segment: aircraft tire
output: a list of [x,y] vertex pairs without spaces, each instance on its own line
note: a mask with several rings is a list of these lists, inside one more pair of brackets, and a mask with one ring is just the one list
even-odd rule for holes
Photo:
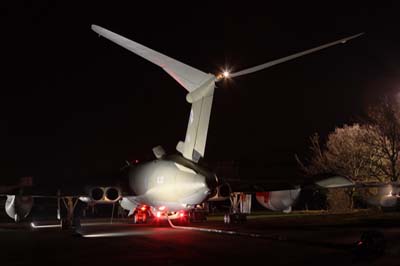
[[226,213],[224,216],[224,223],[226,224],[230,224],[231,222],[231,217],[229,213]]
[[67,230],[71,228],[71,223],[68,219],[64,218],[61,220],[61,229],[63,230]]

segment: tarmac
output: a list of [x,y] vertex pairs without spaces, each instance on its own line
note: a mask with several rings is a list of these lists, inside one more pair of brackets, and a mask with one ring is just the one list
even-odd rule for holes
[[[290,215],[262,214],[250,216],[246,224],[224,225],[221,216],[213,216],[205,223],[193,223],[188,226],[173,228],[165,221],[160,224],[132,224],[125,220],[114,220],[112,224],[106,219],[82,220],[82,227],[73,231],[63,231],[59,227],[45,228],[32,228],[29,223],[16,224],[5,222],[0,224],[0,255],[3,265],[179,265],[328,265],[400,265],[400,213],[376,213],[363,212],[354,214],[294,213]],[[355,251],[363,233],[371,230],[382,233],[385,240],[385,251],[381,254],[375,254],[370,250],[361,255]],[[56,221],[42,221],[35,226],[56,224]]]

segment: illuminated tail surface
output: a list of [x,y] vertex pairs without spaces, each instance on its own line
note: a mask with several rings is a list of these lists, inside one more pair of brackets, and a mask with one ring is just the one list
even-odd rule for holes
[[[211,112],[215,82],[219,81],[222,77],[211,74],[207,74],[201,71],[176,60],[110,31],[101,27],[96,25],[92,25],[92,30],[99,34],[162,68],[166,72],[188,91],[186,99],[192,105],[191,108],[185,140],[181,141],[177,144],[177,150],[187,159],[197,162],[200,158],[204,156],[208,129]],[[275,60],[231,74],[230,77],[235,77],[252,73],[296,58],[340,43],[344,43],[349,40],[358,37],[362,33],[320,46],[279,59]]]

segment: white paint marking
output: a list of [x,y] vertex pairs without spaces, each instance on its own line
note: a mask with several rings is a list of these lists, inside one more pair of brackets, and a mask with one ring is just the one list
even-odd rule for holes
[[205,232],[221,234],[233,235],[250,237],[267,239],[274,240],[283,240],[283,238],[277,235],[264,235],[256,233],[249,233],[234,231],[222,230],[218,229],[206,228],[193,227],[181,226],[175,226],[168,217],[168,221],[170,225],[173,229],[177,229],[188,230]]

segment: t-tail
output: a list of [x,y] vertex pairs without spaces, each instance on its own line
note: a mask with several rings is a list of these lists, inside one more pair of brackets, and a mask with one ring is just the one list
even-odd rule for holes
[[[96,25],[92,25],[92,30],[104,37],[116,43],[160,67],[164,70],[181,85],[188,91],[186,99],[192,105],[191,108],[185,140],[178,142],[177,149],[184,157],[195,162],[204,156],[208,129],[212,106],[213,96],[216,82],[229,75],[217,75],[208,74],[144,46],[115,33]],[[349,40],[358,37],[362,33],[320,46],[298,53],[237,72],[228,76],[235,77],[252,73],[296,58],[340,43],[344,43]]]

